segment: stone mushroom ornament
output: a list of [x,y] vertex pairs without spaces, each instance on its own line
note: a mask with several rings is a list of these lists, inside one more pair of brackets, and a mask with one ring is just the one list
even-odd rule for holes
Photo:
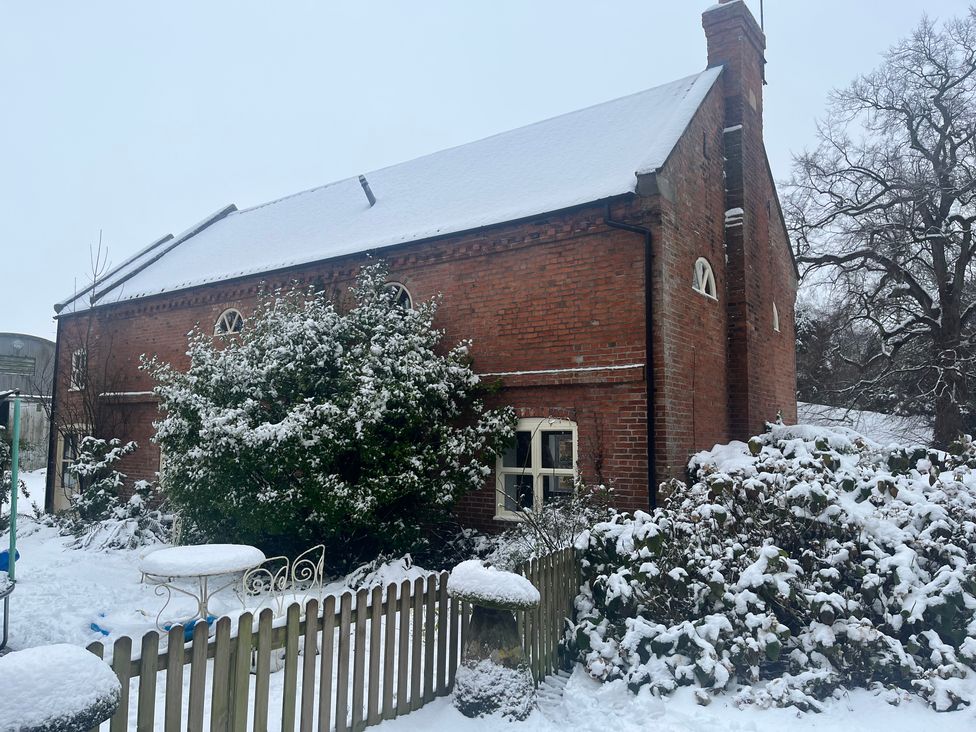
[[525,660],[514,614],[515,610],[530,610],[538,607],[541,599],[538,589],[525,577],[489,566],[478,560],[468,560],[457,565],[448,577],[447,592],[454,598],[472,603],[473,610],[460,665],[455,677],[454,706],[467,717],[478,717],[498,713],[511,720],[523,720],[529,716],[535,701],[534,681]]

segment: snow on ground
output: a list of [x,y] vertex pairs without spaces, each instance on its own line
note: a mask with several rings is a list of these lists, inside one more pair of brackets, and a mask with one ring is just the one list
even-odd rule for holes
[[383,732],[425,732],[429,730],[449,730],[460,732],[564,732],[571,730],[602,732],[635,732],[649,730],[657,732],[831,732],[918,732],[930,725],[938,725],[940,732],[961,732],[976,729],[976,711],[970,710],[942,714],[932,711],[919,699],[905,697],[898,706],[892,706],[884,697],[865,690],[857,690],[827,702],[824,713],[800,713],[794,708],[755,709],[735,707],[732,694],[714,697],[708,707],[696,703],[692,689],[681,689],[667,698],[655,698],[645,691],[636,696],[620,681],[603,684],[592,679],[578,666],[562,690],[560,680],[550,681],[541,688],[539,708],[523,723],[513,724],[497,716],[479,719],[467,719],[454,708],[449,697],[440,698],[408,716],[385,722],[377,728]]
[[799,424],[810,424],[828,427],[847,427],[882,445],[888,445],[894,443],[901,445],[930,444],[932,436],[932,430],[926,419],[919,417],[903,417],[869,411],[798,402],[797,407]]
[[[56,528],[39,523],[31,517],[30,502],[36,500],[43,507],[44,475],[44,470],[23,474],[31,499],[19,498],[18,549],[21,557],[17,564],[17,586],[10,598],[10,649],[17,650],[45,644],[62,643],[86,645],[98,640],[109,646],[123,634],[136,640],[155,627],[156,619],[167,598],[153,586],[142,583],[141,562],[148,555],[167,546],[155,545],[129,551],[113,550],[75,549],[68,546],[75,538],[61,536]],[[428,572],[402,559],[382,566],[372,572],[359,571],[355,578],[358,586],[414,580]],[[177,622],[195,615],[197,607],[194,599],[175,592],[160,621]],[[209,606],[212,614],[237,616],[245,608],[231,588],[214,595]],[[338,595],[350,588],[344,579],[325,585],[324,593]],[[0,549],[8,547],[9,532],[1,532]],[[260,600],[252,598],[248,603],[249,607]]]

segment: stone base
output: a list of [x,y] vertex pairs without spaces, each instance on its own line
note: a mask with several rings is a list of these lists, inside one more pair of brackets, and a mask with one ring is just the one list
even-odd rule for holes
[[504,718],[514,721],[525,720],[535,706],[535,689],[531,674],[525,665],[514,668],[504,667],[488,659],[463,661],[456,673],[454,691],[454,705],[465,716],[473,718],[499,713]]

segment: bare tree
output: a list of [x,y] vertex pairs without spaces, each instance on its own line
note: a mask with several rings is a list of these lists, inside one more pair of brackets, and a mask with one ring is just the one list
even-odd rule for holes
[[[118,394],[124,389],[124,374],[114,355],[114,337],[110,330],[103,328],[96,310],[87,306],[78,313],[76,306],[70,306],[60,313],[65,322],[60,332],[60,356],[68,371],[66,382],[67,390],[59,393],[56,405],[52,401],[49,417],[61,440],[65,442],[65,450],[74,451],[77,447],[77,440],[88,435],[107,439],[126,434],[127,411],[119,407]],[[108,263],[107,250],[103,245],[100,231],[98,244],[90,248],[90,265],[89,280],[80,298],[89,297],[97,291],[111,270]]]
[[924,16],[916,31],[885,54],[882,66],[833,94],[826,118],[818,127],[819,147],[796,158],[786,209],[805,282],[826,288],[827,297],[849,316],[845,326],[860,336],[861,348],[837,355],[858,370],[859,377],[843,389],[851,400],[901,389],[904,397],[927,406],[934,416],[935,443],[945,446],[972,424],[969,401],[974,375],[974,327],[976,323],[973,224],[976,214],[976,7],[965,16],[939,25]]

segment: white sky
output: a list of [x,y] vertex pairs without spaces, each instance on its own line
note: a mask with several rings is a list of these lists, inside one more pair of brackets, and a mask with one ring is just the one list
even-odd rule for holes
[[[53,304],[89,278],[89,250],[102,230],[110,261],[117,262],[164,234],[178,233],[229,202],[244,207],[630,93],[693,73],[705,67],[705,43],[699,15],[713,0],[453,0],[332,2],[307,0],[147,3],[62,0],[0,1],[0,329],[54,338]],[[813,143],[814,119],[822,113],[828,91],[875,67],[881,52],[916,26],[923,8],[936,19],[965,13],[967,0],[766,0],[767,73],[765,130],[768,150],[777,179],[788,176],[791,153]],[[760,0],[746,0],[757,16]]]

